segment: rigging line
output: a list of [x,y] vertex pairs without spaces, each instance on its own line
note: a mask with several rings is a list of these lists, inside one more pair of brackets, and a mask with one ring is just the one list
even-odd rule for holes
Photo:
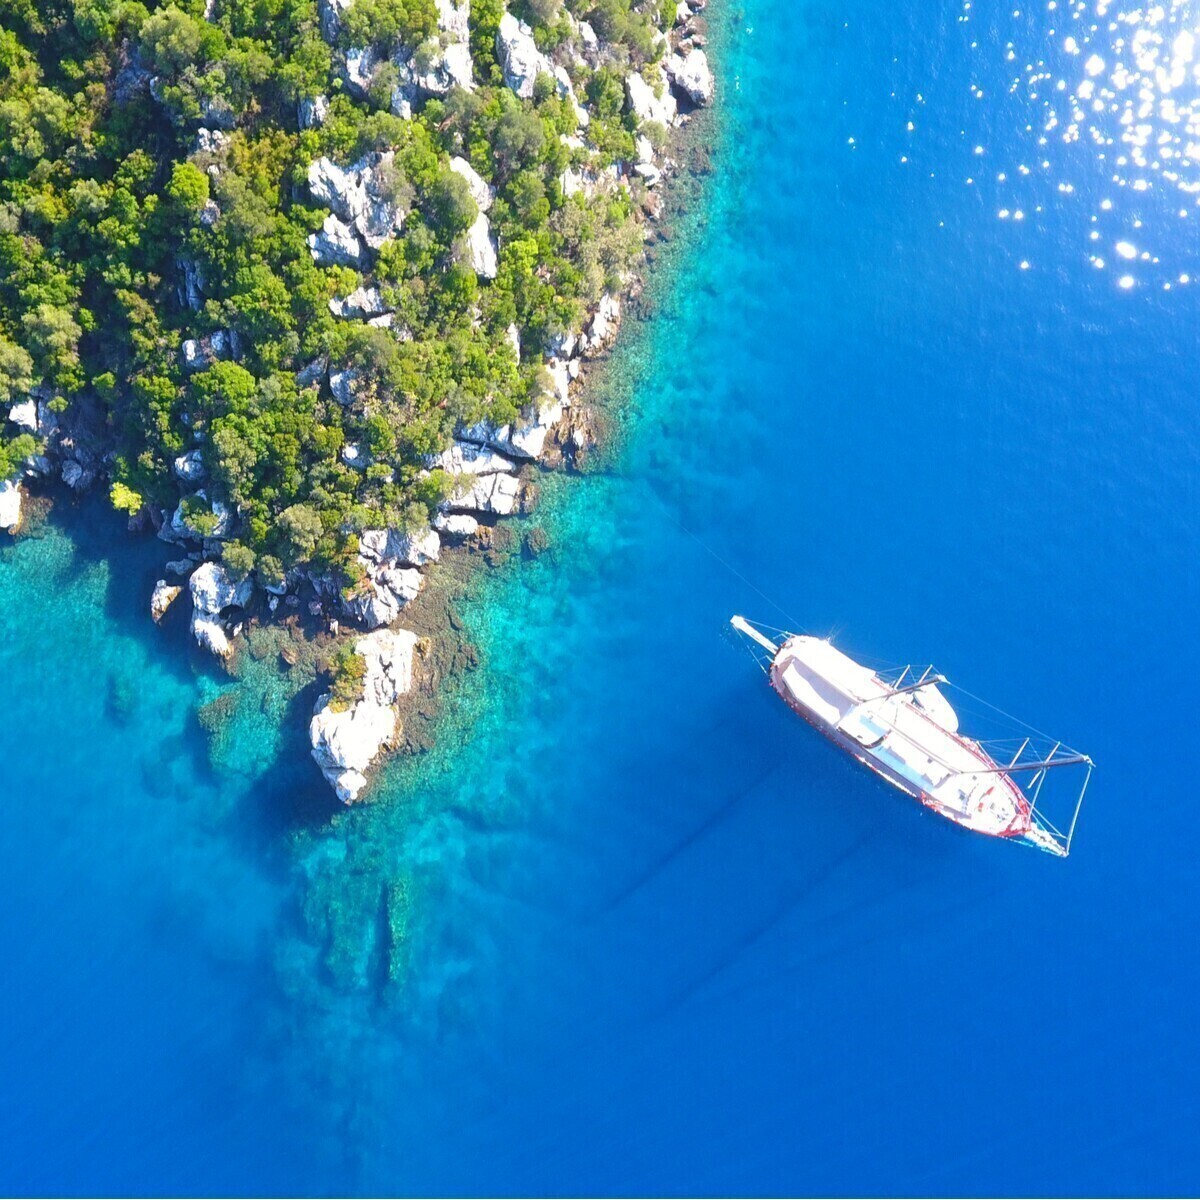
[[776,602],[727,561],[690,529],[670,510],[665,501],[650,488],[651,493],[670,520],[684,533],[694,541],[732,574],[780,613],[799,630],[804,629],[794,616]]
[[[1057,740],[984,699],[976,695],[960,685],[952,683],[950,686],[996,713],[1026,730],[1050,741],[1057,741]],[[1078,753],[1069,747],[1062,747],[1073,753]]]

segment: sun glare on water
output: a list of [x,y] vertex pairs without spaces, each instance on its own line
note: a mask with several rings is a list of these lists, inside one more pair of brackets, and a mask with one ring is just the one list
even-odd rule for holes
[[1000,66],[1007,71],[1007,97],[982,118],[998,130],[1006,123],[1003,152],[978,144],[980,131],[962,130],[974,157],[967,185],[974,185],[984,156],[996,189],[996,217],[1010,224],[1027,216],[1048,225],[1050,211],[1080,222],[1083,258],[1126,292],[1146,287],[1168,290],[1188,285],[1200,246],[1200,0],[1185,0],[1137,5],[1125,0],[1049,0],[1034,14],[1012,9],[1007,40],[974,34],[977,13],[966,0],[959,17],[979,66],[969,91],[975,100],[984,100]]

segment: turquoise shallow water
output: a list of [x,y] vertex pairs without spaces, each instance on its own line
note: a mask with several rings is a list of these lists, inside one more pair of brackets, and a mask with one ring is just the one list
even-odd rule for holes
[[[551,553],[484,578],[463,614],[485,661],[454,703],[438,750],[388,769],[375,804],[330,819],[300,744],[302,705],[258,668],[211,759],[194,714],[228,686],[191,654],[179,627],[155,631],[142,617],[158,551],[86,512],[0,556],[7,886],[0,935],[8,1064],[4,1114],[19,1150],[0,1171],[9,1190],[999,1193],[1194,1192],[1196,901],[1185,698],[1197,667],[1196,303],[1189,285],[1197,247],[1173,189],[1135,190],[1077,142],[1037,144],[1042,99],[1008,86],[1029,60],[1069,79],[1053,9],[975,19],[963,6],[755,2],[712,7],[722,83],[712,175],[672,241],[683,263],[661,279],[653,319],[627,327],[607,381],[625,415],[618,459],[586,480],[548,479],[542,513]],[[865,779],[789,719],[723,626],[735,609],[782,625],[778,607],[852,650],[892,660],[932,658],[958,682],[1089,750],[1101,765],[1068,863],[959,835]],[[1152,254],[1124,260],[1114,243],[1127,237]]]

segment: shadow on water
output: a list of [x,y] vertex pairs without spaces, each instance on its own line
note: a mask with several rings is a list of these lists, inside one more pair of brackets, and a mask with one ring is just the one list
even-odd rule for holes
[[[172,579],[163,566],[174,548],[147,533],[131,533],[99,496],[75,497],[58,489],[46,523],[62,531],[70,541],[73,575],[97,566],[107,569],[103,616],[119,633],[141,640],[153,639],[162,647],[155,664],[194,692],[196,708],[180,733],[164,737],[140,763],[140,778],[149,795],[195,802],[198,784],[209,800],[223,792],[228,807],[216,806],[221,832],[239,852],[256,865],[272,864],[277,873],[289,866],[280,848],[290,833],[326,827],[339,808],[310,759],[306,721],[321,687],[315,680],[295,692],[278,715],[277,751],[239,788],[227,768],[213,763],[213,732],[204,730],[197,716],[208,698],[229,697],[231,714],[241,705],[267,705],[253,683],[232,677],[190,637],[186,579],[176,580],[185,590],[156,628],[149,615],[149,597],[157,579]],[[117,666],[104,682],[106,715],[119,726],[131,726],[140,717],[147,702],[135,671]]]
[[589,921],[596,921],[609,915],[662,873],[668,866],[716,829],[730,814],[735,807],[762,787],[779,769],[777,764],[758,774],[754,780],[734,793],[698,825],[593,913]]
[[758,922],[720,952],[709,969],[678,992],[659,1015],[660,1019],[664,1019],[689,1002],[763,939],[795,909],[824,886],[842,866],[858,856],[871,841],[874,835],[867,833],[857,838],[843,850],[829,858],[781,898],[777,905]]

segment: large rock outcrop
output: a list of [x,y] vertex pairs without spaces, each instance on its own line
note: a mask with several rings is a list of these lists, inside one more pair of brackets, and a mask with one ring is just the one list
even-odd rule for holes
[[487,216],[480,211],[465,236],[472,268],[481,279],[494,279],[498,272],[498,253],[495,240],[492,236]]
[[442,546],[438,532],[430,528],[414,533],[381,529],[364,531],[360,536],[357,561],[364,577],[355,594],[344,602],[345,613],[372,629],[389,625],[397,619],[402,608],[417,596],[425,581],[419,568],[437,560]]
[[450,159],[449,166],[450,170],[461,176],[467,183],[472,197],[481,212],[485,212],[490,208],[494,198],[494,190],[478,173],[464,157],[455,156]]
[[506,84],[521,98],[528,99],[533,97],[536,79],[539,74],[555,75],[554,65],[538,50],[529,26],[506,11],[500,21],[496,39],[497,55]]
[[704,51],[693,47],[684,54],[675,53],[666,59],[665,68],[668,76],[672,81],[695,105],[708,105],[712,102],[714,87],[713,76]]
[[340,167],[326,156],[311,163],[308,173],[309,190],[314,200],[327,206],[333,211],[320,232],[309,237],[310,248],[318,259],[359,265],[363,258],[363,247],[376,252],[402,225],[406,212],[390,197],[388,183],[395,155],[389,153],[368,155],[346,168]]
[[394,529],[365,530],[359,537],[359,555],[373,562],[392,565],[421,566],[438,560],[440,556],[440,539],[435,531],[428,528],[422,531],[408,533]]
[[22,515],[22,494],[20,488],[13,480],[0,481],[0,530],[4,530],[11,534],[17,532],[21,523]]
[[665,77],[661,78],[657,89],[653,87],[638,73],[631,73],[626,80],[626,94],[631,112],[641,121],[657,122],[665,127],[675,123],[677,116],[677,104]]
[[358,799],[368,783],[366,773],[383,751],[393,745],[398,731],[397,701],[411,690],[413,679],[413,661],[419,638],[411,631],[380,629],[357,640],[353,651],[365,660],[362,696],[346,709],[331,708],[331,695],[325,694],[318,699],[310,725],[312,756],[342,802],[348,804]]
[[193,635],[200,644],[220,658],[228,658],[232,652],[231,636],[235,636],[238,628],[237,614],[229,610],[244,608],[251,598],[253,588],[249,579],[235,582],[225,569],[215,562],[204,562],[197,567],[188,583],[193,606],[191,628]]
[[515,511],[518,505],[520,489],[519,481],[512,475],[496,473],[464,478],[459,491],[440,506],[443,512],[461,511],[508,515]]

